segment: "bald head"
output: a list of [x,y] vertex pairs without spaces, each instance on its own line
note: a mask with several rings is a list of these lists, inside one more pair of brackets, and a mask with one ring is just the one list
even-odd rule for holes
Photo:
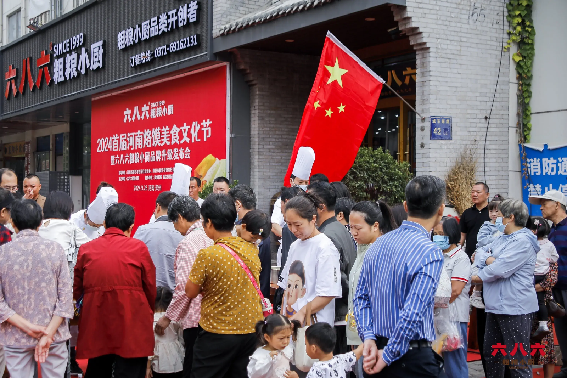
[[17,176],[14,171],[8,168],[3,168],[1,169],[0,170],[0,187],[1,187],[13,193],[15,193],[18,191],[18,187]]

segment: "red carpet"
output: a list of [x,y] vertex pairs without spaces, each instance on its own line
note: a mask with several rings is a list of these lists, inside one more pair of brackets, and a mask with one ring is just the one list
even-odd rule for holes
[[467,362],[478,361],[482,359],[478,350],[468,349],[467,356]]

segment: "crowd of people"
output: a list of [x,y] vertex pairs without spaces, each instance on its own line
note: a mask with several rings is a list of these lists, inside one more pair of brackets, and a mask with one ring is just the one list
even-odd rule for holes
[[[135,208],[119,201],[119,194],[109,183],[101,183],[89,208],[73,213],[73,200],[65,193],[55,191],[41,198],[39,178],[32,175],[24,180],[24,196],[18,195],[17,179],[13,171],[0,169],[0,346],[10,377],[32,377],[39,361],[43,378],[62,377],[67,370],[80,371],[76,359],[88,359],[86,377],[255,377],[468,377],[467,344],[477,343],[486,377],[532,377],[532,365],[543,365],[545,378],[552,378],[556,362],[553,329],[557,335],[564,361],[563,370],[554,377],[566,376],[566,207],[565,195],[554,190],[529,200],[541,206],[542,217],[530,217],[524,202],[491,195],[486,184],[479,182],[472,187],[472,206],[459,218],[446,215],[445,181],[433,176],[417,176],[405,186],[405,203],[391,207],[383,201],[353,201],[345,184],[330,181],[322,174],[311,175],[312,158],[304,150],[294,168],[289,187],[283,188],[270,216],[257,209],[256,195],[250,187],[240,184],[231,188],[226,178],[215,178],[213,193],[204,199],[199,198],[201,183],[197,176],[190,179],[189,196],[166,190],[157,196],[151,222],[134,229]],[[278,283],[271,289],[271,232],[280,239]],[[514,354],[517,367],[503,362]],[[261,298],[272,298],[273,309],[268,306]]]

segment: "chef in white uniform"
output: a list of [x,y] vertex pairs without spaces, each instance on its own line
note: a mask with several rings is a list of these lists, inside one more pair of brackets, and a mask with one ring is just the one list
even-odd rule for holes
[[103,235],[105,231],[103,224],[107,209],[113,204],[118,203],[118,194],[114,188],[110,187],[102,187],[93,202],[89,206],[87,210],[80,210],[72,215],[70,221],[79,227],[91,240]]
[[[176,163],[174,167],[172,178],[172,183],[170,191],[175,193],[180,196],[189,196],[189,191],[192,168],[184,164],[180,163]],[[149,224],[156,222],[155,214],[152,214]],[[198,202],[199,206],[201,204]]]

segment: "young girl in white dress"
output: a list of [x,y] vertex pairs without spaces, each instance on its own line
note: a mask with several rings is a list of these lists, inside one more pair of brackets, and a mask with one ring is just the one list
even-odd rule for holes
[[300,322],[294,321],[294,326],[287,318],[280,314],[271,314],[263,321],[259,321],[256,326],[257,334],[259,338],[261,346],[254,352],[250,359],[247,369],[249,378],[285,378],[290,377],[290,360],[292,359],[294,351],[291,336],[295,334],[295,330],[301,327]]
[[[183,335],[183,329],[178,323],[172,322],[164,331],[164,335],[159,335],[155,333],[155,342],[154,355],[149,357],[146,374],[146,378],[158,378],[162,377],[181,378],[183,371],[183,365],[185,353]],[[159,286],[157,289],[156,301],[153,326],[155,330],[156,323],[164,315],[172,299],[173,295],[172,291],[168,288]]]

